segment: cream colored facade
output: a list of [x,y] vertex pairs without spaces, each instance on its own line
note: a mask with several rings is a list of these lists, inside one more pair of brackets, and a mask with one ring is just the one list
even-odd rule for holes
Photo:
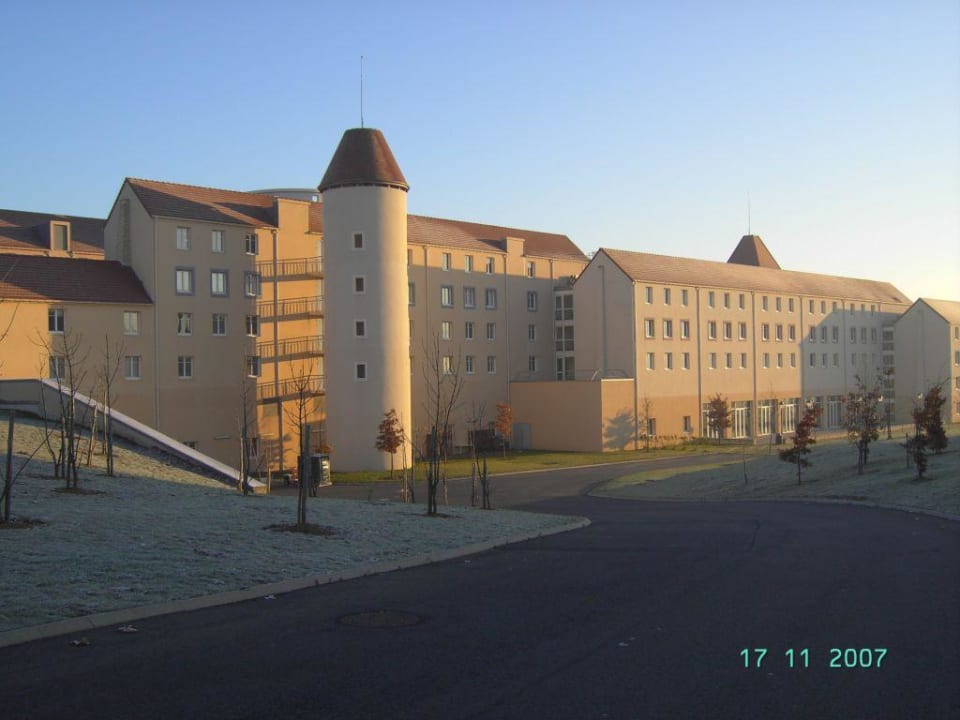
[[[897,420],[902,423],[911,423],[910,411],[915,407],[919,395],[926,393],[933,385],[940,385],[945,399],[944,418],[946,422],[955,423],[960,422],[960,302],[920,298],[895,322],[894,336],[896,371]],[[915,348],[922,348],[924,352],[916,353]]]

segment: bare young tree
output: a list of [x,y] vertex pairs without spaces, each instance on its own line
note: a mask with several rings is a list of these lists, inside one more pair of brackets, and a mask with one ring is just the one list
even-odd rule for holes
[[107,476],[111,477],[115,476],[114,463],[112,417],[112,408],[114,400],[114,383],[123,358],[124,345],[122,341],[112,350],[109,335],[106,335],[105,341],[103,361],[100,367],[100,381],[103,391],[103,446],[105,454],[106,470]]
[[437,491],[443,477],[443,465],[446,459],[446,448],[450,440],[450,418],[457,405],[463,388],[464,380],[461,370],[462,353],[458,352],[456,356],[442,354],[439,335],[434,333],[431,340],[424,346],[426,360],[423,371],[426,384],[425,406],[431,427],[427,449],[427,515],[436,515],[438,511],[437,500]]
[[726,430],[730,427],[731,423],[729,404],[727,400],[719,392],[708,401],[707,418],[708,425],[711,431],[716,433],[718,444],[724,438]]
[[[78,451],[79,429],[83,416],[78,416],[77,394],[84,383],[87,374],[86,363],[90,350],[84,346],[81,334],[68,329],[61,333],[54,334],[51,340],[40,334],[39,343],[44,348],[49,359],[50,376],[56,384],[60,416],[60,447],[56,464],[63,472],[67,490],[76,490],[78,486]],[[81,408],[81,413],[89,408]]]
[[802,468],[810,466],[810,462],[805,456],[810,453],[810,446],[816,444],[816,440],[812,434],[813,429],[819,424],[820,409],[810,403],[806,409],[796,428],[792,447],[779,451],[779,458],[786,462],[796,463],[798,486],[802,480]]
[[249,480],[251,472],[251,442],[255,425],[256,411],[256,389],[249,376],[246,361],[240,378],[237,417],[236,416],[239,440],[239,475],[237,485],[237,489],[242,491],[245,496],[252,490]]
[[645,451],[649,451],[651,442],[650,421],[653,417],[653,403],[647,394],[644,394],[639,401],[639,415],[637,422],[640,437],[644,442],[644,447]]
[[862,474],[868,459],[870,443],[879,439],[880,417],[879,408],[881,393],[880,381],[876,380],[872,386],[868,387],[860,375],[855,375],[856,388],[847,395],[845,424],[849,441],[857,446],[858,452],[858,474]]
[[[303,467],[311,451],[309,447],[304,451],[304,440],[309,418],[310,404],[314,397],[313,379],[315,371],[315,365],[313,361],[299,361],[296,365],[290,364],[290,377],[288,381],[293,391],[292,401],[284,404],[283,411],[286,419],[296,431],[298,454],[298,475],[303,476]],[[310,491],[313,495],[317,492],[311,484]],[[319,482],[319,478],[315,478],[314,483]],[[299,482],[303,482],[302,476]]]

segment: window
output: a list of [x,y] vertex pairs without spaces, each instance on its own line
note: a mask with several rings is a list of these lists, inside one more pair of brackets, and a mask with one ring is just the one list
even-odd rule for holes
[[526,271],[527,277],[532,278],[536,277],[536,263],[533,261],[527,261],[526,266]]
[[649,286],[645,286],[645,299],[647,304],[652,304],[653,300],[653,288]]
[[717,369],[717,355],[714,351],[709,354],[709,369]]
[[824,325],[820,325],[820,341],[826,344],[827,340],[827,336],[828,328]]
[[366,337],[366,329],[365,320],[355,320],[355,337],[360,338]]
[[790,355],[790,367],[792,368],[796,368],[796,353],[791,352]]
[[850,329],[850,343],[854,345],[857,341],[857,339],[856,328],[852,327]]
[[665,319],[663,322],[663,335],[662,335],[664,339],[672,339],[673,335],[673,321],[669,319]]
[[254,355],[252,356],[247,356],[247,375],[250,377],[260,377],[261,373],[261,357]]
[[441,339],[446,340],[452,340],[452,321],[441,321]]
[[224,233],[220,230],[213,230],[211,233],[211,251],[215,253],[224,253]]
[[644,333],[646,338],[653,338],[655,333],[655,320],[648,318],[644,320]]
[[248,297],[259,297],[261,294],[261,277],[259,273],[253,272],[244,272],[244,294]]
[[875,328],[871,328],[870,333],[870,338],[872,343],[876,343],[877,341],[878,336],[877,329]]
[[123,331],[125,335],[140,335],[140,313],[136,311],[124,311],[123,316]]
[[[360,250],[364,248],[364,240],[363,233],[359,232],[355,232],[353,235],[353,249]],[[364,370],[366,369],[365,364],[363,364]]]
[[60,308],[50,308],[48,311],[48,329],[50,333],[63,333],[65,328],[65,322],[64,309]]
[[738,306],[740,310],[745,309],[745,294],[741,292],[738,296]]
[[729,353],[725,353],[725,369],[732,369],[733,365],[733,357],[732,353],[727,352]]
[[475,359],[473,355],[468,355],[464,357],[465,363],[465,370],[467,374],[474,374],[475,370]]
[[130,380],[141,379],[141,356],[124,356],[124,378]]
[[740,356],[740,368],[742,369],[746,369],[747,367],[747,354],[745,353],[741,353]]
[[770,337],[770,329],[769,324],[763,323],[761,326],[761,339],[764,341],[769,341]]
[[486,340],[495,340],[495,323],[489,321],[486,325]]
[[707,306],[711,308],[715,306],[715,291],[709,291],[708,294]]
[[671,288],[664,288],[664,305],[671,305]]
[[693,430],[692,425],[692,417],[686,414],[683,418],[683,432],[688,433],[692,433]]
[[64,379],[66,372],[66,364],[64,356],[55,356],[53,355],[49,357],[49,377],[55,379]]
[[664,355],[664,366],[666,370],[673,370],[673,353],[667,351]]
[[851,358],[851,365],[855,367],[857,362],[857,358],[856,353],[851,353],[850,360]]
[[769,353],[763,353],[762,358],[762,367],[767,370],[770,366],[770,357]]
[[822,368],[827,366],[828,354],[826,353],[822,353],[821,358],[821,364]]
[[528,358],[528,371],[532,373],[537,372],[537,357],[531,354]]
[[258,315],[247,315],[245,318],[245,330],[247,336],[256,337],[260,335],[260,320]]
[[791,323],[788,327],[788,340],[793,343],[796,339],[796,326]]
[[730,301],[730,292],[724,292],[723,297],[723,307],[726,309],[730,309],[731,306]]
[[833,326],[832,329],[832,340],[835,344],[839,342],[839,327],[837,326]]
[[487,257],[485,263],[485,272],[488,274],[494,274],[495,270],[495,259],[492,257]]
[[193,270],[188,268],[177,268],[175,271],[175,290],[176,294],[185,295],[192,295],[194,291],[193,274]]
[[226,336],[226,321],[227,317],[226,314],[216,313],[212,315],[212,334],[215,336]]
[[447,271],[451,269],[452,258],[450,253],[443,252],[442,255],[442,260],[441,264],[442,270]]
[[494,288],[485,288],[485,309],[496,309],[497,305],[497,290]]
[[725,340],[732,340],[732,322],[723,322],[723,336]]
[[486,363],[487,367],[487,371],[490,375],[496,373],[496,356],[487,356],[487,361]]
[[179,250],[190,250],[190,235],[189,228],[183,227],[178,227],[176,230],[176,248]]
[[783,366],[783,353],[777,353],[777,357],[776,366],[778,368],[782,368]]
[[690,352],[682,352],[681,355],[681,365],[682,369],[686,370],[690,369]]
[[527,311],[537,311],[538,307],[538,293],[535,291],[527,291],[526,295],[527,307]]
[[223,270],[211,270],[211,296],[228,296],[228,280],[227,271]]
[[412,282],[408,282],[408,305],[413,306],[415,305],[416,299],[415,283],[411,281]]
[[782,308],[782,300],[780,297],[776,297],[775,300],[775,308],[777,312],[781,312]]
[[833,353],[833,366],[835,367],[839,367],[839,353]]
[[464,258],[464,271],[468,273],[473,272],[474,265],[473,264],[473,255],[466,255]]
[[810,367],[815,367],[816,363],[816,353],[811,352],[808,359],[809,361],[808,363]]
[[768,310],[768,296],[763,295],[761,299],[761,308],[764,312]]
[[453,356],[447,355],[442,356],[441,363],[441,367],[443,375],[449,375],[453,374],[454,360]]
[[863,345],[867,343],[867,328],[865,327],[861,327],[860,330],[860,341]]
[[811,315],[815,312],[815,303],[812,299],[808,301],[808,311]]
[[739,322],[738,325],[739,340],[747,340],[747,324],[744,322]]
[[783,324],[776,324],[775,329],[775,340],[779,342],[783,341]]
[[55,250],[65,251],[69,249],[69,230],[68,225],[52,223],[53,236],[52,241],[52,249]]
[[816,342],[816,327],[812,326],[809,329],[809,334],[808,338],[810,343]]
[[[353,290],[355,294],[365,294],[365,276],[354,276],[353,281]],[[408,289],[409,292],[409,286]]]
[[528,324],[528,341],[532,342],[536,342],[536,324]]
[[788,312],[792,313],[793,311],[794,313],[794,299],[792,298],[788,298]]
[[186,312],[177,312],[177,334],[183,336],[187,336],[192,334],[192,313]]
[[249,233],[245,235],[245,253],[249,255],[258,255],[258,237],[256,233]]
[[681,306],[688,306],[688,298],[689,296],[688,289],[681,289]]
[[955,350],[954,360],[954,364],[960,366],[960,350],[956,351]]
[[193,377],[193,356],[178,355],[177,368],[178,378],[183,379],[188,379]]
[[680,335],[681,339],[689,339],[690,335],[690,320],[680,320]]
[[474,309],[476,306],[476,289],[473,287],[463,287],[463,307],[466,309]]
[[361,362],[355,364],[355,380],[361,381],[365,381],[367,378],[367,368],[366,363]]
[[465,340],[473,340],[474,336],[474,322],[465,322],[464,329],[464,336]]
[[651,352],[646,352],[646,370],[655,370],[655,353]]
[[441,306],[447,308],[451,308],[454,306],[453,295],[453,287],[449,285],[443,285],[441,288]]
[[708,331],[708,339],[713,340],[717,340],[717,325],[716,321],[709,321],[707,329]]

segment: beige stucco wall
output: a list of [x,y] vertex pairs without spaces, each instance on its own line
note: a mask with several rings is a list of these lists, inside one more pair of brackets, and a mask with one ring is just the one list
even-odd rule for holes
[[960,375],[960,366],[955,361],[955,354],[960,351],[960,339],[953,336],[960,333],[940,315],[921,301],[917,301],[896,323],[894,332],[895,342],[896,382],[896,423],[912,423],[910,414],[916,403],[917,394],[925,393],[933,384],[942,384],[944,395],[949,400],[944,410],[946,420],[950,422],[960,422],[958,403],[960,399],[960,390],[957,379]]

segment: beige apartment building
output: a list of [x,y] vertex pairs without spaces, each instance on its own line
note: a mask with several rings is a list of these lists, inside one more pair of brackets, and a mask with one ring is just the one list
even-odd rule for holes
[[906,423],[914,394],[943,374],[951,386],[951,420],[960,420],[958,303],[924,300],[913,304],[890,283],[782,270],[758,236],[744,236],[726,263],[602,248],[589,258],[565,235],[407,214],[407,183],[379,130],[348,130],[317,191],[293,188],[245,192],[129,178],[123,182],[106,221],[0,210],[0,329],[10,328],[0,349],[2,378],[53,376],[63,369],[57,344],[74,332],[84,340],[91,369],[107,339],[124,354],[115,399],[116,408],[225,463],[237,466],[245,409],[250,443],[261,466],[292,468],[300,445],[299,418],[312,427],[313,451],[329,443],[336,469],[389,466],[389,459],[375,450],[376,424],[392,406],[402,414],[406,433],[421,447],[430,431],[427,378],[434,346],[443,372],[460,372],[464,389],[447,430],[451,448],[467,448],[482,408],[484,426],[493,420],[497,401],[514,408],[514,446],[541,449],[604,450],[639,447],[645,435],[674,439],[709,435],[703,407],[717,392],[727,398],[733,411],[731,437],[760,440],[791,432],[804,403],[820,404],[825,428],[841,428],[843,397],[862,379],[882,377],[892,420]]

